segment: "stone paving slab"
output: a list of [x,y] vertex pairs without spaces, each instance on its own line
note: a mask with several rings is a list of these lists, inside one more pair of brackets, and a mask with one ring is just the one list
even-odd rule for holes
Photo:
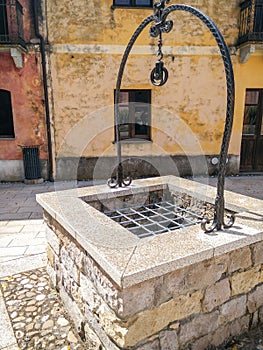
[[0,313],[1,317],[0,328],[0,349],[11,349],[12,347],[16,349],[17,350],[17,343],[9,316],[7,312],[4,300],[4,299],[1,292],[0,295]]
[[9,243],[9,247],[20,247],[27,246],[29,243],[30,241],[30,246],[45,245],[46,243],[46,239],[44,238],[39,238],[34,236],[36,236],[35,232],[34,234],[30,233],[27,233],[23,235],[14,239]]
[[[263,176],[261,175],[252,175],[250,176],[234,176],[226,177],[225,180],[225,188],[226,190],[246,195],[246,196],[255,197],[253,198],[263,199]],[[215,177],[198,177],[194,179],[199,182],[208,184],[214,186],[218,185],[217,184],[217,178]]]
[[[32,255],[42,255],[45,251],[46,246],[45,233],[45,227],[42,214],[42,209],[35,200],[36,193],[50,192],[64,189],[81,187],[93,184],[85,181],[79,183],[72,181],[70,182],[62,182],[54,183],[46,182],[36,185],[26,185],[22,183],[14,183],[0,184],[0,263],[4,264],[4,271],[8,270],[8,261],[13,270],[14,260],[23,259]],[[3,266],[0,266],[0,274],[3,269]]]
[[32,268],[36,269],[41,267],[46,266],[46,260],[47,262],[46,253],[41,253],[43,254],[31,255],[32,256],[15,257],[12,259],[0,261],[0,278],[1,278],[14,274],[26,271],[32,270]]
[[42,219],[40,220],[25,220],[27,221],[22,220],[13,222],[11,221],[6,221],[6,224],[0,226],[0,262],[7,262],[16,258],[32,255],[41,254],[45,252],[46,243],[45,234],[45,227]]
[[21,225],[18,225],[18,224],[14,226],[13,225],[11,226],[6,225],[2,226],[1,225],[1,230],[0,232],[4,234],[13,233],[19,233],[22,229],[25,226]]
[[12,226],[20,226],[18,225],[25,226],[29,226],[43,224],[44,221],[43,220],[41,215],[41,219],[37,219],[33,220],[32,219],[24,220],[20,221],[22,220],[1,221],[0,222],[0,227],[2,222],[4,227],[5,224],[7,227]]
[[21,247],[8,247],[0,248],[0,256],[2,257],[20,256],[25,254],[27,248],[23,246]]

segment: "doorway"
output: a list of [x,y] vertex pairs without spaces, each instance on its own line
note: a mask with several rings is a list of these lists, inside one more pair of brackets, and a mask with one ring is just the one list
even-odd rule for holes
[[240,168],[240,172],[259,172],[263,171],[263,117],[262,119],[263,111],[263,89],[247,89],[246,93],[243,126],[241,147]]

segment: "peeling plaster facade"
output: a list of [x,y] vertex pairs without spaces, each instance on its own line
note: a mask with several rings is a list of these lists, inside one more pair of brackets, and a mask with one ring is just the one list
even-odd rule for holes
[[[112,0],[69,1],[63,0],[46,0],[45,16],[50,47],[49,57],[51,104],[55,141],[56,179],[70,179],[105,178],[110,176],[116,164],[116,145],[114,141],[114,91],[119,67],[124,50],[132,34],[144,18],[152,14],[152,9],[137,9],[111,8]],[[168,16],[174,20],[174,27],[171,33],[163,35],[164,62],[169,72],[169,81],[162,87],[154,87],[150,82],[150,73],[156,62],[157,39],[150,38],[147,27],[138,39],[127,62],[122,83],[122,89],[150,89],[152,106],[151,123],[151,141],[136,141],[130,140],[122,143],[123,158],[127,158],[127,171],[133,176],[167,174],[194,175],[202,173],[216,174],[216,165],[211,164],[211,159],[219,155],[225,119],[226,97],[225,74],[222,60],[215,41],[205,25],[198,19],[187,13],[179,11]],[[262,51],[258,50],[252,54],[247,63],[240,63],[240,51],[235,46],[239,30],[240,0],[223,1],[187,0],[186,4],[196,7],[211,17],[222,33],[231,51],[236,83],[236,102],[233,129],[229,152],[228,173],[235,174],[239,173],[240,149],[243,123],[245,90],[252,87],[263,87],[263,74],[256,74],[263,69]]]
[[10,91],[11,95],[12,110],[14,127],[14,137],[8,138],[0,138],[0,181],[19,181],[24,180],[24,168],[22,151],[21,146],[39,146],[41,165],[41,174],[45,179],[47,164],[47,150],[45,114],[43,91],[41,63],[41,57],[38,44],[33,44],[35,38],[32,5],[30,0],[21,0],[20,2],[23,7],[23,21],[24,39],[27,47],[23,50],[19,46],[10,44],[5,46],[0,42],[0,89]]

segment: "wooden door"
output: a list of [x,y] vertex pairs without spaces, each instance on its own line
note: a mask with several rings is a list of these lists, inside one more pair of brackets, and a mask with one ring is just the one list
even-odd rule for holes
[[243,124],[242,139],[241,148],[240,171],[243,172],[256,172],[263,171],[263,117],[262,119],[263,111],[263,89],[247,89],[246,94],[244,116]]

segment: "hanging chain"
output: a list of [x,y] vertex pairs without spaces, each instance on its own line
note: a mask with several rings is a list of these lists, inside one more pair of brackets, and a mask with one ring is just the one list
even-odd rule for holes
[[158,49],[157,56],[159,56],[158,61],[161,61],[163,59],[162,44],[162,33],[160,30],[158,44]]
[[151,72],[150,79],[152,84],[156,86],[162,86],[167,82],[168,78],[168,72],[164,65],[162,61],[163,57],[162,46],[163,45],[162,38],[162,32],[166,33],[170,32],[173,26],[173,21],[171,20],[166,21],[166,17],[164,14],[165,4],[169,2],[169,0],[162,0],[154,4],[155,14],[155,25],[151,26],[150,31],[150,35],[153,37],[158,37],[159,35],[157,56],[159,57],[157,62],[156,62],[155,66]]

